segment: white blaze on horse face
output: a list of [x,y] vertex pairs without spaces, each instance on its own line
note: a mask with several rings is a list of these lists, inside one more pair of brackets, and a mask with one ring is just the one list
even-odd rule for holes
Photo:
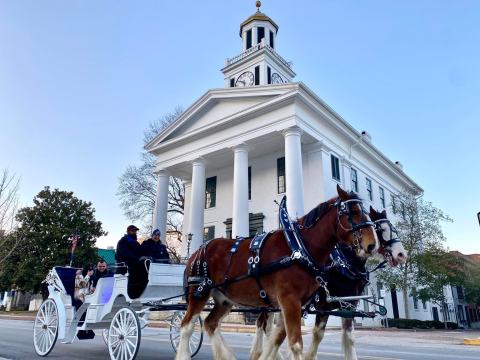
[[[393,260],[398,264],[403,264],[406,262],[407,258],[407,252],[401,242],[395,242],[390,248]],[[386,241],[390,241],[392,238],[392,232],[388,223],[384,222],[386,223],[381,223],[381,226],[383,230],[382,234],[382,238]]]

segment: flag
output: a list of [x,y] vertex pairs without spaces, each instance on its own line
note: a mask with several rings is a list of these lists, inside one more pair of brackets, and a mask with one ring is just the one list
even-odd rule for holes
[[70,236],[69,241],[71,241],[71,247],[70,245],[69,255],[70,265],[71,267],[74,257],[74,253],[78,243],[79,237],[76,233],[75,235]]

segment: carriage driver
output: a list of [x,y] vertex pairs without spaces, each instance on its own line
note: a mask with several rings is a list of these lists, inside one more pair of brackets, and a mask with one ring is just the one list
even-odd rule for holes
[[115,256],[118,263],[123,262],[127,264],[129,276],[127,290],[128,295],[132,298],[138,298],[145,288],[148,282],[148,274],[145,265],[145,261],[146,257],[142,255],[141,245],[137,242],[137,232],[139,229],[133,225],[127,227],[127,234],[122,237],[118,242]]
[[146,240],[142,242],[141,247],[142,255],[145,256],[150,257],[155,260],[160,260],[160,262],[167,263],[169,262],[169,255],[166,247],[160,240],[161,233],[159,229],[155,229],[152,233],[151,238]]

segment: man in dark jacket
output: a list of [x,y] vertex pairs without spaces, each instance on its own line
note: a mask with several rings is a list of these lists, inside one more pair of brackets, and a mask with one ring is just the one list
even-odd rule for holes
[[161,232],[157,229],[152,232],[152,237],[149,239],[144,241],[141,245],[141,251],[143,256],[150,257],[154,260],[161,260],[162,262],[169,263],[169,255],[166,247],[160,240]]
[[144,256],[142,258],[141,247],[137,240],[137,232],[139,229],[133,225],[127,227],[127,234],[120,239],[118,243],[115,257],[117,262],[123,262],[127,264],[129,276],[127,290],[128,295],[132,298],[138,298],[145,288],[148,282],[148,274],[145,267]]
[[91,292],[94,292],[97,286],[98,280],[101,278],[108,277],[112,277],[113,275],[111,271],[107,268],[107,264],[105,260],[101,259],[97,264],[97,267],[92,277],[90,278],[92,279],[91,284]]

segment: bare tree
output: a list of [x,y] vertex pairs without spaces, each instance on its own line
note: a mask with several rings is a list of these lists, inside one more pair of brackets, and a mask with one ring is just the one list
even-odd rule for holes
[[19,241],[19,237],[11,235],[16,225],[16,221],[15,217],[18,209],[18,195],[20,179],[14,174],[12,174],[5,168],[0,175],[0,267],[5,260],[15,249]]
[[[126,171],[120,176],[117,195],[120,199],[122,208],[126,217],[133,221],[141,221],[145,228],[151,229],[156,196],[157,177],[155,173],[155,157],[144,151],[141,154],[141,165],[134,165],[127,167]],[[181,226],[183,218],[184,208],[184,186],[181,180],[174,177],[170,177],[169,187],[168,204],[167,231],[181,234]],[[173,123],[184,111],[181,107],[177,106],[172,113],[168,113],[156,120],[152,121],[144,132],[144,143],[147,143]],[[173,248],[168,248],[173,252]]]

